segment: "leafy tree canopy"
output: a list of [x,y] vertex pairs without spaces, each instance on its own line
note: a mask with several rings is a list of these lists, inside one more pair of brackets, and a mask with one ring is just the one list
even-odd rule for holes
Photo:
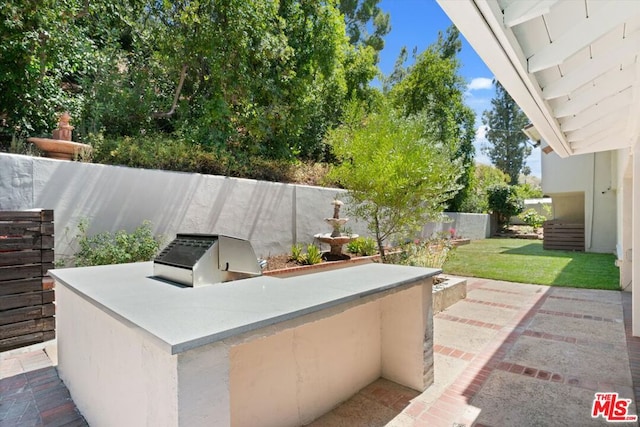
[[449,147],[452,160],[461,159],[463,172],[458,181],[462,190],[449,201],[449,210],[458,211],[463,208],[464,201],[469,195],[468,190],[473,171],[475,152],[473,141],[475,137],[475,114],[464,102],[464,94],[466,90],[466,83],[459,73],[460,65],[456,55],[461,49],[458,30],[452,26],[444,34],[440,33],[437,40],[423,52],[415,57],[415,63],[404,72],[401,65],[406,57],[406,50],[402,51],[393,74],[388,82],[395,83],[389,94],[395,105],[407,116],[419,114],[425,116],[426,120],[434,126],[436,139]]
[[340,0],[339,5],[340,12],[345,16],[346,28],[350,41],[354,45],[363,45],[371,47],[376,53],[376,63],[377,61],[377,55],[384,47],[384,37],[391,31],[390,20],[390,15],[382,11],[378,6],[379,0]]
[[503,184],[497,184],[487,188],[489,210],[497,216],[499,225],[503,226],[508,224],[511,217],[520,214],[524,208],[524,204],[522,199],[518,195],[515,187]]
[[423,116],[403,117],[387,103],[383,103],[379,110],[367,115],[359,104],[352,103],[348,111],[346,124],[329,133],[329,139],[336,155],[341,162],[331,173],[332,177],[348,189],[350,197],[350,212],[356,216],[365,219],[370,225],[370,230],[376,238],[381,253],[384,257],[383,241],[399,235],[407,236],[426,223],[429,218],[442,211],[444,204],[460,188],[456,182],[460,172],[459,162],[450,160],[448,148],[436,140],[431,133],[425,133],[426,124]]
[[476,213],[489,213],[487,189],[494,185],[505,185],[509,183],[510,178],[501,171],[493,166],[482,164],[476,164],[474,168],[474,172],[468,188],[468,197],[466,198],[462,207],[462,211]]
[[[0,92],[4,94],[0,112],[0,133],[23,136],[47,133],[54,127],[56,114],[67,109],[73,117],[77,138],[82,139],[91,133],[103,133],[106,137],[136,136],[158,132],[170,134],[213,151],[232,153],[235,158],[254,156],[277,158],[325,159],[328,155],[323,139],[325,132],[338,124],[347,100],[354,98],[373,103],[378,95],[368,84],[376,75],[377,53],[388,30],[388,16],[377,7],[378,1],[344,2],[350,14],[343,15],[336,2],[285,0],[275,2],[256,0],[149,1],[145,0],[75,0],[53,1],[8,0],[0,5]],[[357,41],[349,28],[374,28],[370,35],[360,31]]]

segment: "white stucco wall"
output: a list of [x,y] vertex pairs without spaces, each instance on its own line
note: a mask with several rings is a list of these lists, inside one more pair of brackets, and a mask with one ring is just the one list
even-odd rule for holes
[[346,400],[359,390],[380,377],[380,330],[379,303],[375,301],[349,310],[332,317],[280,332],[274,335],[232,347],[231,352],[231,403],[232,425],[239,427],[262,426],[266,427],[295,426],[307,424],[330,410],[339,402]]
[[572,192],[570,193],[563,193],[553,194],[554,219],[575,223],[585,223],[585,196],[584,192]]
[[[82,163],[0,153],[0,210],[14,210],[40,208],[54,209],[56,229],[56,259],[70,257],[75,251],[74,239],[79,221],[85,218],[90,222],[89,235],[104,231],[133,230],[145,220],[152,221],[155,233],[165,236],[165,243],[171,241],[177,233],[199,233],[226,234],[250,240],[258,257],[287,253],[295,243],[307,244],[314,242],[314,234],[329,232],[330,228],[323,219],[333,215],[332,199],[345,194],[344,190],[213,176]],[[453,224],[462,236],[478,239],[488,236],[488,216],[463,214]],[[369,234],[365,223],[352,218],[346,225],[353,233],[365,236]]]
[[[157,234],[164,235],[168,243],[179,232],[226,234],[250,240],[258,257],[288,252],[294,243],[313,243],[313,234],[331,231],[323,219],[334,214],[331,202],[342,190],[321,188],[215,176],[109,166],[12,155],[0,154],[0,210],[13,210],[39,208],[54,209],[56,228],[56,256],[71,255],[78,222],[85,217],[90,223],[89,234],[105,231],[133,230],[145,220],[151,221]],[[347,224],[356,234],[367,235],[366,224],[351,219]]]
[[436,236],[441,233],[448,236],[451,228],[455,229],[458,236],[474,240],[484,239],[490,237],[491,229],[490,215],[486,214],[466,213],[458,213],[446,212],[444,213],[451,221],[443,222],[429,223],[424,226],[420,237],[424,238],[428,238]]
[[585,229],[585,249],[590,252],[615,253],[617,241],[616,236],[617,204],[617,190],[618,178],[617,156],[609,152],[602,152],[572,156],[564,159],[553,152],[547,154],[542,153],[542,188],[544,193],[553,199],[555,218],[573,221],[584,221]]
[[[79,410],[93,427],[125,425],[150,426],[178,426],[177,371],[177,357],[162,350],[152,343],[140,339],[138,331],[119,321],[65,287],[56,285],[56,301],[59,308],[56,313],[58,357],[58,374],[69,390]],[[118,408],[117,412],[104,408]],[[156,375],[160,371],[164,375]]]
[[[595,153],[595,166],[593,190],[592,226],[591,245],[587,245],[587,250],[592,252],[609,253],[616,253],[616,225],[617,211],[616,182],[615,157],[612,152],[603,152],[599,153]],[[587,214],[589,209],[587,205]]]
[[[167,310],[168,315],[152,328],[138,324],[142,317],[138,309],[128,312],[117,295],[107,295],[119,276],[115,275],[101,284],[102,291],[92,297],[61,281],[56,282],[58,310],[58,370],[80,411],[92,426],[295,426],[305,425],[332,409],[381,376],[420,391],[433,384],[433,362],[432,277],[423,277],[395,288],[381,287],[381,291],[360,296],[335,305],[327,305],[318,311],[283,314],[283,308],[273,315],[282,320],[235,335],[174,354],[164,339],[153,334],[165,329],[174,329],[170,337],[180,336],[189,322],[174,322],[175,311]],[[93,267],[89,278],[114,267]],[[162,298],[150,298],[150,304],[159,308]],[[305,286],[304,279],[296,279],[294,287]],[[243,296],[256,290],[250,286],[244,288]],[[132,282],[126,286],[144,287],[143,282]],[[192,332],[186,334],[194,340],[202,338]],[[95,280],[88,283],[91,291],[95,291]],[[198,300],[197,306],[206,307],[208,303]],[[257,292],[264,295],[264,289],[258,285]],[[339,285],[330,293],[337,295]],[[120,272],[132,271],[128,267]]]
[[235,427],[254,426],[273,427],[306,425],[332,409],[378,378],[382,377],[423,392],[433,381],[433,358],[432,287],[430,279],[408,289],[386,295],[362,304],[350,303],[329,311],[330,315],[310,316],[303,322],[296,324],[283,323],[270,331],[251,334],[241,344],[230,344],[230,365],[231,423]]
[[565,158],[561,158],[554,152],[547,154],[541,153],[542,187],[544,195],[559,193],[583,192],[591,185],[593,169],[593,154],[578,155]]

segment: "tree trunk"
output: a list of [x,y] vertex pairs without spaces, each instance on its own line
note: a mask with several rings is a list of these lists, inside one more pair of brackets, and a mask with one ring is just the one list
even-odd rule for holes
[[383,239],[382,241],[379,225],[379,222],[377,212],[374,215],[374,221],[376,240],[378,245],[378,249],[381,259],[383,263],[386,263],[386,256],[383,243]]
[[172,116],[175,112],[180,95],[186,76],[187,68],[187,64],[184,64],[181,71],[179,83],[176,89],[173,102],[171,109],[167,112],[154,112],[153,115],[154,118],[167,118]]

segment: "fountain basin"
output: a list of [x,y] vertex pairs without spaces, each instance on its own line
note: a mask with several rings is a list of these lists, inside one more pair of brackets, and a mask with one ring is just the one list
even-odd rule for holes
[[322,243],[329,244],[330,248],[329,252],[323,254],[323,259],[327,261],[332,261],[345,260],[350,259],[350,255],[343,254],[342,249],[343,245],[347,244],[360,236],[354,234],[347,236],[342,236],[332,237],[330,233],[325,233],[323,234],[317,234],[313,237]]
[[347,244],[359,237],[356,233],[349,236],[344,236],[332,237],[330,233],[326,233],[322,234],[317,234],[313,237],[321,242],[329,244],[331,246],[338,245],[343,246],[341,245]]
[[27,141],[34,144],[45,153],[46,157],[64,160],[71,160],[83,153],[90,153],[92,149],[90,145],[57,139],[35,137],[31,137],[27,139]]
[[350,219],[346,218],[325,218],[324,220],[334,228],[343,226]]

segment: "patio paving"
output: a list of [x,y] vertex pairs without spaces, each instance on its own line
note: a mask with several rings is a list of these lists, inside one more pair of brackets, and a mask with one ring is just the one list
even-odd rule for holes
[[[640,339],[630,336],[631,293],[551,287],[470,278],[468,282],[468,297],[434,317],[435,384],[421,394],[384,380],[379,380],[362,391],[355,397],[313,423],[312,427],[381,426],[399,427],[416,426],[551,426],[574,425],[587,426],[610,425],[603,417],[592,418],[591,413],[595,392],[617,391],[620,398],[632,399],[628,415],[637,415],[635,403],[640,393]],[[622,422],[615,425],[639,425],[635,422]]]
[[[640,395],[640,338],[630,337],[631,294],[622,292],[560,288],[477,279],[468,279],[468,297],[434,317],[435,345],[435,383],[422,394],[381,378],[352,398],[310,425],[314,427],[379,426],[403,427],[410,426],[451,426],[560,425],[609,425],[605,418],[591,418],[594,393],[599,392],[618,392],[620,398],[631,399],[629,414],[637,414],[636,402]],[[0,354],[0,426],[86,426],[86,422],[75,407],[66,388],[57,376],[55,346],[41,346]],[[635,421],[616,425],[638,425]]]
[[50,343],[46,346],[42,344],[8,352],[0,353],[0,426],[34,427],[39,426],[62,427],[79,427],[88,425],[77,409],[69,394],[68,390],[59,378],[54,364],[57,360],[55,345]]

